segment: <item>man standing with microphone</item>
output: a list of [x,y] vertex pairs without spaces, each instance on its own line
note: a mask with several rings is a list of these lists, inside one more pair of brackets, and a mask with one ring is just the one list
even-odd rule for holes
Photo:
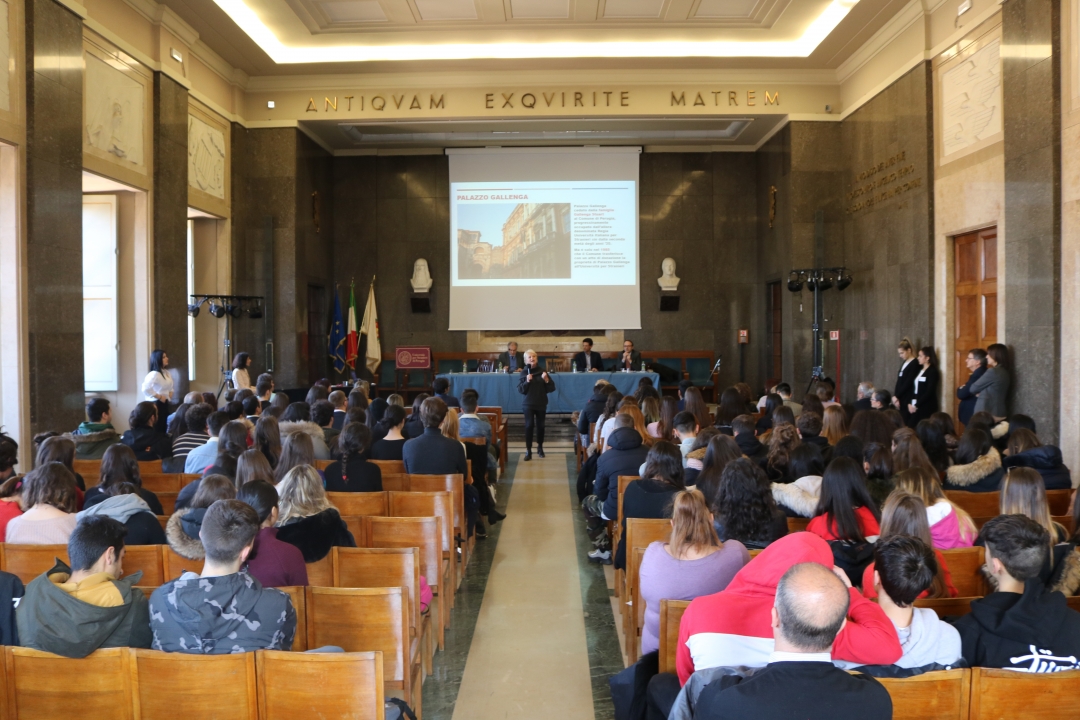
[[547,395],[555,390],[555,384],[546,371],[537,372],[537,353],[530,349],[525,352],[525,365],[520,374],[518,389],[525,397],[522,404],[525,421],[526,449],[524,461],[532,460],[532,446],[534,426],[536,430],[538,456],[542,458],[546,457],[543,448],[547,401]]

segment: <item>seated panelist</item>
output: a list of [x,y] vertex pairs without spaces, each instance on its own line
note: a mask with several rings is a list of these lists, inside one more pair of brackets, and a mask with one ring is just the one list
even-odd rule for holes
[[578,372],[585,372],[598,371],[603,369],[603,361],[600,353],[592,351],[593,343],[592,338],[585,338],[582,342],[582,351],[576,354],[573,359],[574,366]]

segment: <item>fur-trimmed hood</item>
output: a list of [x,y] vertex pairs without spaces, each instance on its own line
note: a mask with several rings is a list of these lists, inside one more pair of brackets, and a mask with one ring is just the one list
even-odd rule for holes
[[1010,431],[1010,425],[1008,421],[1001,421],[994,426],[991,430],[991,435],[993,440],[998,440],[1007,437]]
[[946,483],[952,486],[964,488],[972,486],[996,473],[1000,474],[1002,469],[1001,457],[997,449],[991,448],[988,453],[965,465],[954,465],[947,470],[946,477]]
[[120,434],[111,426],[106,429],[98,431],[85,433],[65,433],[62,437],[71,440],[76,446],[95,443],[104,442],[118,443],[120,439]]
[[822,477],[818,476],[806,476],[792,483],[772,483],[772,493],[776,502],[796,513],[801,517],[812,518],[819,502]]
[[1060,567],[1056,581],[1048,588],[1051,592],[1055,591],[1060,592],[1067,596],[1074,596],[1080,593],[1080,549],[1070,546],[1070,550],[1060,561]]
[[183,557],[192,560],[201,560],[205,558],[205,552],[197,533],[194,538],[186,532],[184,527],[186,518],[188,527],[193,529],[196,523],[201,526],[202,517],[205,513],[204,509],[185,508],[174,513],[168,520],[165,531],[167,541],[172,550]]
[[356,547],[355,541],[337,510],[333,507],[313,515],[291,521],[284,525],[278,527],[277,539],[295,546],[300,550],[306,563],[316,562],[326,557],[334,546]]
[[315,441],[325,442],[323,429],[314,422],[306,421],[288,421],[279,423],[280,434],[306,433]]

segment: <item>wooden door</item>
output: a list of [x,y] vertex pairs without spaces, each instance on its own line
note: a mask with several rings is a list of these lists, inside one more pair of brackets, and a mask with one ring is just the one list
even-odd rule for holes
[[[967,353],[974,348],[985,348],[997,341],[997,227],[993,227],[954,237],[955,267],[955,337],[953,350],[954,374],[957,386],[966,382],[970,374],[966,366]],[[955,416],[959,401],[954,398],[953,408]]]
[[782,305],[782,285],[780,281],[767,283],[767,328],[769,347],[767,386],[770,386],[783,378],[782,336],[783,332]]

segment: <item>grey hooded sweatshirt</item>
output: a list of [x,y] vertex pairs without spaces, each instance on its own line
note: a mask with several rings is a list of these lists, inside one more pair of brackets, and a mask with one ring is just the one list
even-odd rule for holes
[[287,594],[277,589],[265,588],[244,570],[234,574],[204,578],[193,572],[186,572],[179,578],[156,589],[150,598],[150,628],[153,634],[152,648],[163,651],[213,655],[254,651],[260,649],[291,650],[296,628],[296,613]]

